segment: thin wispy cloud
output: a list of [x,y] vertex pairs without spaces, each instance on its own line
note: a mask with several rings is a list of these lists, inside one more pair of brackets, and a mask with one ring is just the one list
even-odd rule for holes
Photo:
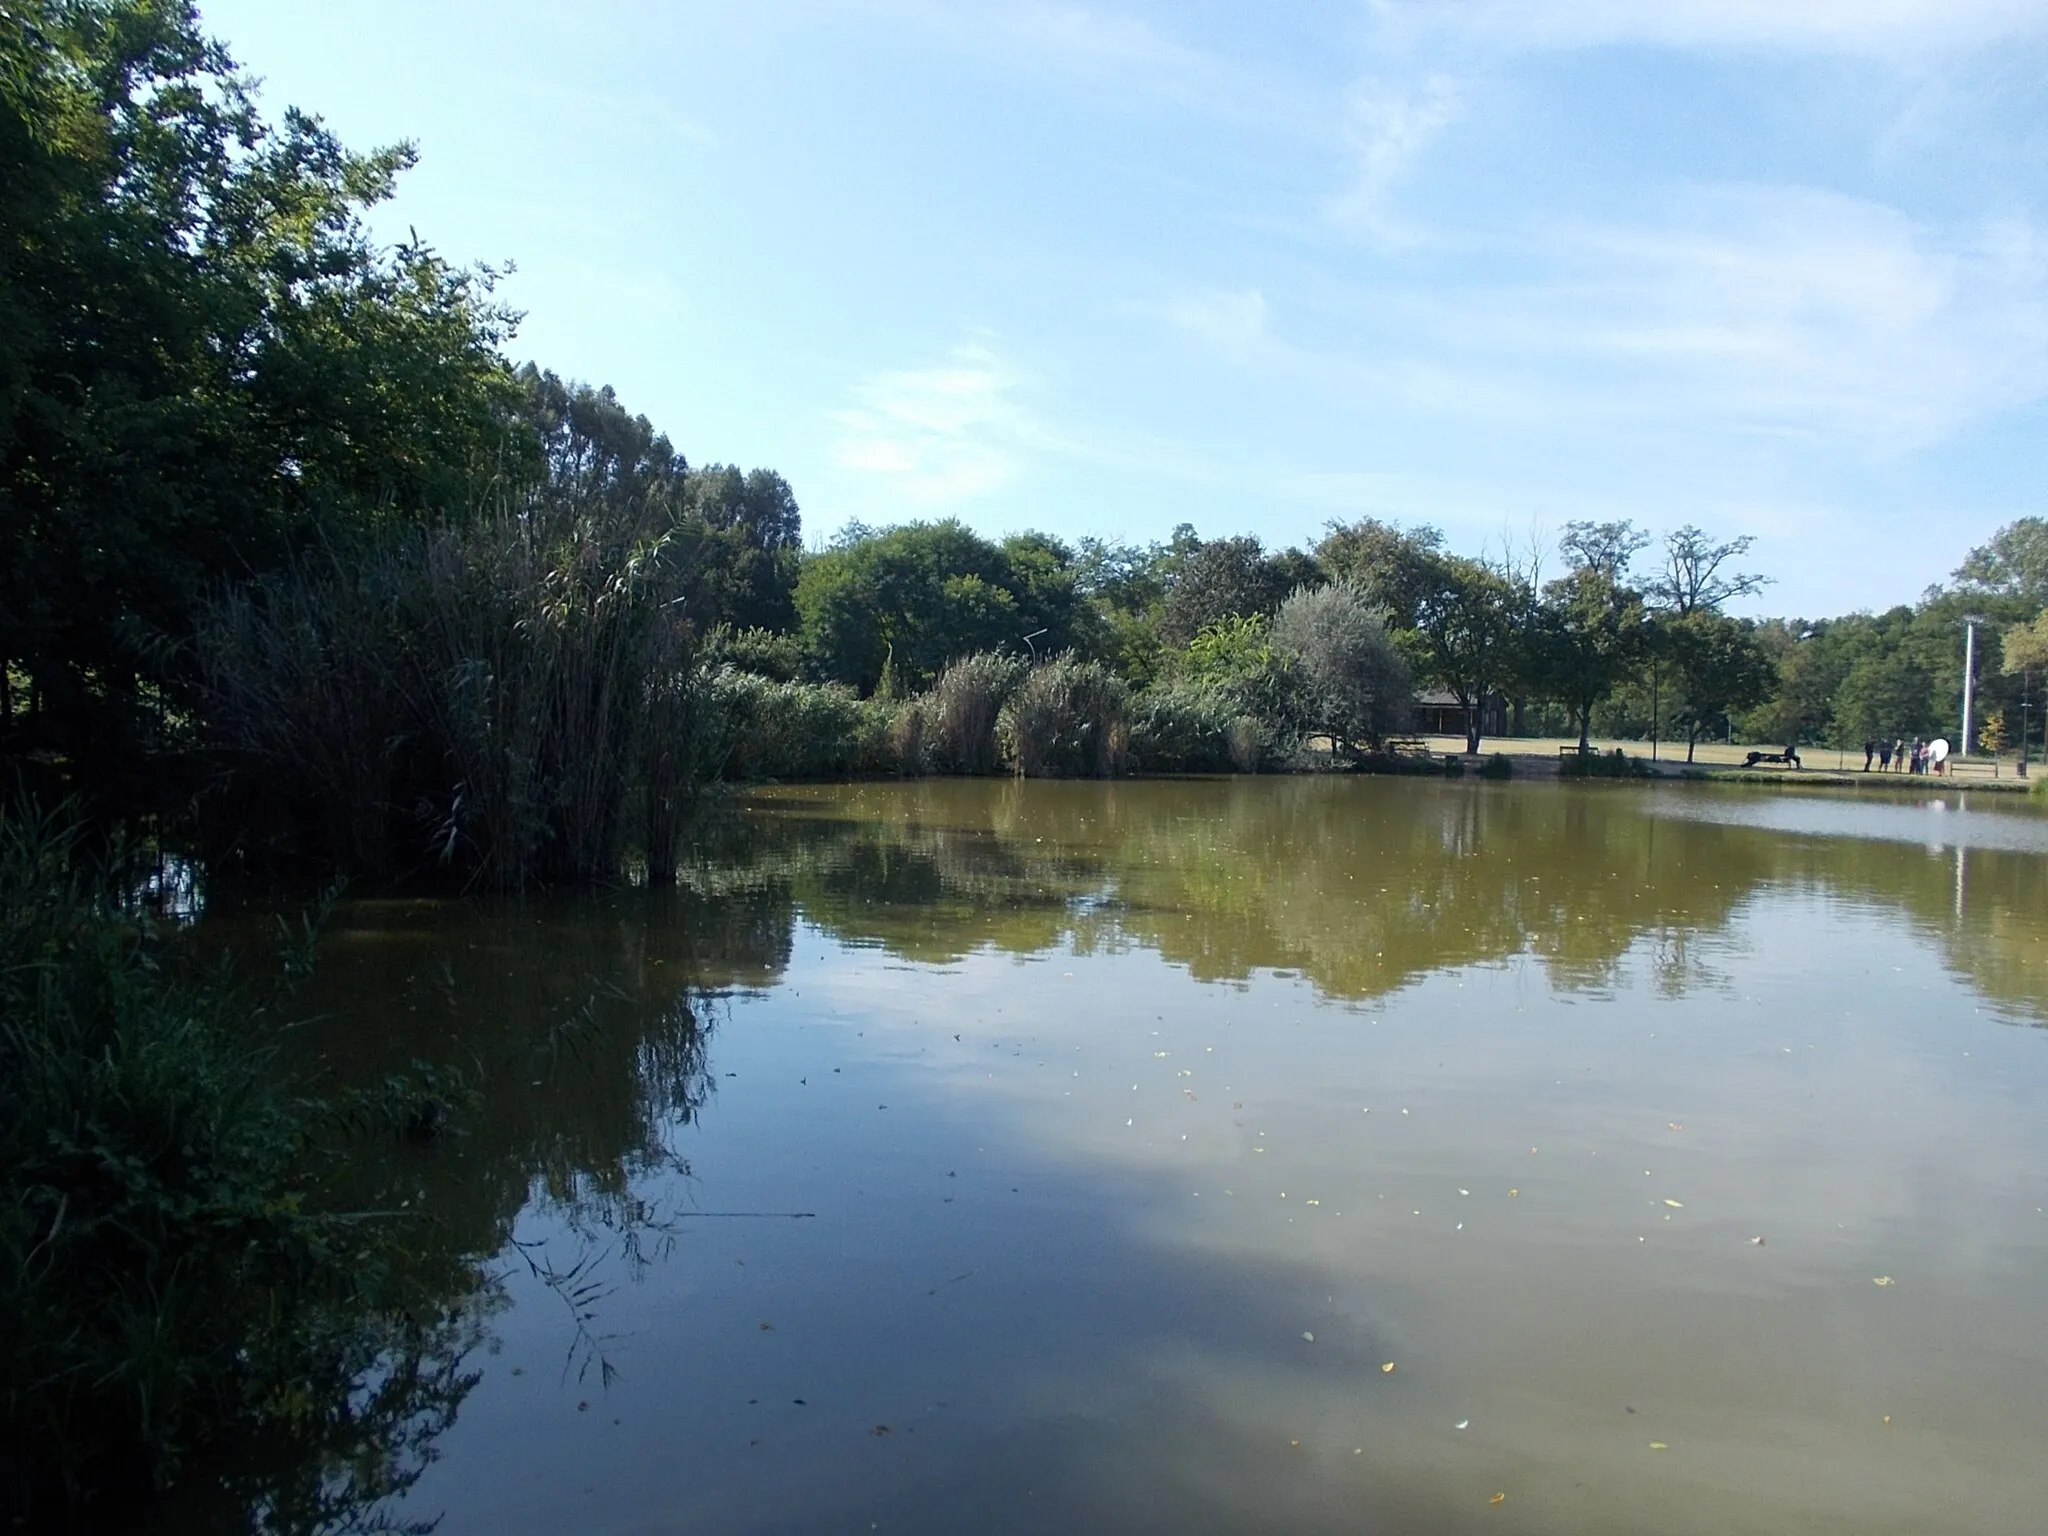
[[830,413],[836,432],[832,456],[838,466],[873,479],[878,490],[918,511],[945,510],[982,499],[1006,487],[1018,476],[1026,446],[1042,435],[1014,398],[1015,381],[991,351],[975,344],[957,349],[945,362],[926,368],[879,372],[855,390],[856,405]]
[[1353,89],[1346,114],[1345,139],[1351,162],[1351,178],[1329,203],[1330,218],[1343,229],[1391,244],[1411,243],[1419,237],[1413,225],[1397,217],[1390,206],[1391,196],[1409,174],[1415,161],[1460,112],[1460,90],[1452,75],[1432,71],[1411,84],[1360,81]]
[[1739,0],[1471,0],[1452,6],[1433,0],[1381,0],[1379,18],[1407,33],[1453,39],[1477,47],[1565,49],[1621,44],[1717,49],[1733,48],[1901,56],[1980,48],[2007,38],[2048,35],[2048,9],[2033,0]]

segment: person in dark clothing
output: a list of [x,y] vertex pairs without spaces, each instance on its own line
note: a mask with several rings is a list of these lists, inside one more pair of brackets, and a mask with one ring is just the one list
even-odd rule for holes
[[1878,754],[1880,771],[1889,771],[1893,756],[1893,743],[1887,738],[1878,743]]
[[1871,770],[1873,760],[1876,754],[1877,744],[1873,738],[1867,738],[1864,744],[1865,761],[1862,770],[1867,773]]

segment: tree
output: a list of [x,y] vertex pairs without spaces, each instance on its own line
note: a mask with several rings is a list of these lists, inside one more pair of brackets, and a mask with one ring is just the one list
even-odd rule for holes
[[1852,664],[1836,691],[1832,712],[1838,740],[1844,744],[1883,736],[1931,734],[1936,727],[1931,680],[1927,672],[1909,653],[1866,653]]
[[1605,522],[1575,521],[1567,523],[1559,541],[1559,547],[1574,571],[1590,571],[1617,585],[1625,581],[1634,556],[1652,542],[1652,535],[1635,527],[1630,520]]
[[175,0],[21,0],[0,10],[0,679],[0,759],[59,763],[100,799],[133,801],[165,792],[151,761],[189,701],[184,658],[200,597],[226,575],[270,569],[319,532],[471,505],[480,486],[522,455],[506,426],[514,388],[498,350],[513,320],[491,300],[492,274],[454,269],[417,241],[378,249],[361,219],[414,160],[407,145],[354,155],[315,119],[294,111],[267,125],[225,51],[201,36],[191,4]]
[[2030,622],[2016,625],[2007,631],[2003,639],[2002,670],[2007,674],[2020,674],[2048,669],[2048,610]]
[[1376,748],[1387,734],[1406,726],[1413,693],[1413,674],[1389,636],[1384,621],[1359,588],[1345,581],[1314,588],[1298,588],[1282,605],[1270,629],[1273,649],[1293,658],[1301,669],[1309,728],[1329,736],[1338,752],[1351,752],[1362,743]]
[[1729,563],[1745,555],[1755,542],[1748,534],[1716,545],[1702,529],[1689,524],[1665,536],[1663,571],[1646,586],[1646,596],[1655,606],[1682,616],[1698,610],[1718,611],[1727,601],[1756,593],[1769,583],[1769,577],[1725,570]]
[[1295,550],[1282,557],[1268,557],[1256,536],[1196,542],[1192,548],[1171,549],[1160,627],[1161,641],[1175,649],[1188,643],[1203,628],[1228,617],[1273,614],[1295,584],[1315,571]]
[[1985,545],[1973,549],[1953,575],[1958,584],[1968,592],[2021,599],[2029,608],[2038,609],[2048,602],[2048,519],[2026,516],[1999,530]]
[[1687,733],[1687,763],[1693,762],[1697,740],[1735,712],[1754,707],[1769,697],[1778,674],[1767,651],[1758,642],[1753,625],[1709,610],[1697,608],[1690,613],[1669,619],[1664,626],[1664,641],[1678,674],[1683,701],[1676,717]]
[[918,687],[930,683],[950,660],[979,651],[1024,651],[1027,635],[1045,630],[1034,642],[1040,654],[1069,648],[1074,615],[1072,587],[1060,574],[1061,545],[1032,535],[1014,550],[993,544],[955,520],[909,524],[879,532],[862,528],[804,562],[794,599],[808,650],[825,676],[871,691],[889,679]]
[[1416,630],[1422,601],[1438,580],[1443,540],[1439,530],[1425,525],[1407,531],[1368,517],[1350,525],[1332,524],[1315,550],[1316,558],[1336,579],[1352,582],[1386,614],[1387,622],[1396,632]]
[[1419,574],[1415,632],[1426,659],[1425,674],[1452,694],[1467,716],[1467,753],[1478,753],[1481,740],[1481,709],[1486,698],[1513,675],[1518,665],[1530,595],[1519,582],[1480,561],[1454,556],[1435,556]]
[[1631,673],[1646,651],[1645,613],[1640,595],[1619,580],[1628,558],[1622,544],[1594,548],[1566,545],[1588,563],[1547,585],[1536,613],[1528,646],[1534,664],[1527,669],[1549,695],[1566,705],[1578,723],[1580,752],[1590,751],[1591,712]]

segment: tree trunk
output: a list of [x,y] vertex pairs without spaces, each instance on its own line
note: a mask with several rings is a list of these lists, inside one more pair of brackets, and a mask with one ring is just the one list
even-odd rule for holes
[[1467,705],[1467,713],[1466,750],[1468,755],[1476,755],[1480,750],[1481,732],[1480,708],[1483,702],[1483,694],[1480,699]]
[[1688,724],[1687,755],[1686,760],[1689,766],[1694,760],[1694,748],[1698,730],[1698,725],[1696,721]]
[[1587,702],[1578,710],[1581,728],[1579,735],[1578,749],[1582,756],[1590,752],[1590,719],[1591,703]]

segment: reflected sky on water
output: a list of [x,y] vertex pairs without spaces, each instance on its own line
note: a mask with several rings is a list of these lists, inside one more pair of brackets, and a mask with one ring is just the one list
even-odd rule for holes
[[968,781],[763,790],[713,826],[682,890],[518,903],[363,903],[342,913],[327,945],[312,1052],[339,1078],[371,1077],[413,1057],[468,1063],[484,1094],[436,1143],[364,1158],[364,1195],[421,1210],[421,1258],[494,1253],[502,1295],[480,1381],[402,1512],[449,1531],[2031,1532],[2039,1528],[2038,1424],[2048,1404],[2048,1059],[2043,830],[2032,813],[1625,785],[1530,786],[1375,779],[1250,779],[1100,785]]

